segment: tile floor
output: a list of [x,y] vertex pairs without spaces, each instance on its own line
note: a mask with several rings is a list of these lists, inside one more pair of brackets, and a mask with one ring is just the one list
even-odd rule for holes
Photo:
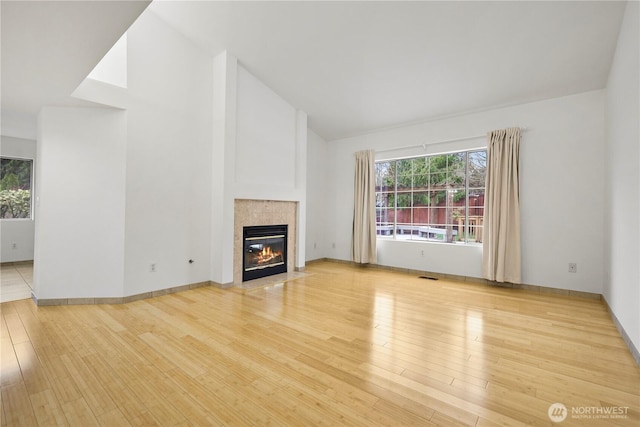
[[2,263],[0,267],[0,303],[31,298],[31,294],[33,283],[33,261],[18,262]]
[[244,282],[234,284],[234,288],[237,288],[245,290],[249,290],[268,287],[271,286],[281,285],[286,282],[300,278],[308,275],[306,272],[290,272],[273,275]]

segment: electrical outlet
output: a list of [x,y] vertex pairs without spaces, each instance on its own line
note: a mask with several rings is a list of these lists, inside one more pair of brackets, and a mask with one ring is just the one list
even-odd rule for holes
[[156,263],[151,263],[150,266],[150,272],[154,272],[158,271],[156,269]]
[[424,257],[424,250],[421,250],[421,256]]
[[11,246],[12,249],[15,250],[17,249],[17,243],[12,243]]
[[334,243],[332,243],[332,248],[335,249],[336,248],[336,244]]
[[571,273],[577,273],[577,264],[575,263],[569,263],[568,271]]

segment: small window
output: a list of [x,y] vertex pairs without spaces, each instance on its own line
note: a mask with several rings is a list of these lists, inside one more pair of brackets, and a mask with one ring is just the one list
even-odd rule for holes
[[32,160],[9,158],[2,157],[0,160],[0,219],[20,219],[31,218],[32,182]]

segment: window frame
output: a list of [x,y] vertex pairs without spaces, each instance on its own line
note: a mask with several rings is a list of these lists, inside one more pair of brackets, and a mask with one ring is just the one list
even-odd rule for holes
[[[484,223],[480,226],[470,224],[470,191],[479,190],[484,194],[486,190],[486,177],[487,147],[477,147],[473,148],[435,153],[382,159],[375,161],[376,171],[376,239],[387,240],[447,244],[454,244],[476,246],[481,246],[482,242],[477,241],[478,230],[484,230]],[[430,179],[428,179],[428,188],[415,190],[414,173],[411,173],[412,179],[410,188],[404,188],[398,191],[398,179],[399,175],[398,166],[394,167],[393,185],[383,191],[382,180],[379,183],[378,164],[398,162],[406,160],[425,159],[442,156],[446,156],[464,153],[465,157],[463,191],[465,192],[464,213],[464,240],[454,240],[448,243],[445,235],[443,240],[431,238],[421,239],[413,239],[413,231],[409,239],[398,239],[398,225],[403,223],[398,222],[398,210],[403,208],[398,206],[399,195],[408,194],[412,201],[411,205],[410,226],[414,227],[418,226],[414,222],[414,212],[416,208],[413,204],[413,195],[422,192],[430,193],[448,190],[432,189]],[[485,153],[485,169],[483,187],[470,186],[470,154],[479,152]],[[379,221],[381,209],[385,209],[394,213],[389,236],[381,233],[381,227],[388,223]],[[378,207],[377,202],[381,194],[392,195],[393,199],[393,206]],[[474,227],[474,233],[475,239],[470,241],[470,235],[471,227]],[[482,217],[484,218],[484,205],[483,203]],[[430,210],[435,208],[429,204]],[[455,205],[451,205],[451,209],[455,209]],[[445,231],[449,224],[445,223]],[[452,223],[451,227],[459,227]],[[433,226],[429,222],[428,227]],[[429,169],[428,175],[432,173]]]

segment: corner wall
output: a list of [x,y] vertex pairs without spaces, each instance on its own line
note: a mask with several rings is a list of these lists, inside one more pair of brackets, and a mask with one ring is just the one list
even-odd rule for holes
[[328,204],[327,181],[329,176],[333,173],[327,162],[328,147],[327,142],[313,131],[309,130],[308,135],[307,184],[307,198],[308,202],[307,213],[306,250],[306,260],[309,261],[328,257],[329,246],[326,237],[330,230],[330,223],[327,218],[331,210]]
[[639,24],[640,6],[638,2],[628,2],[619,36],[617,47],[607,85],[607,124],[606,189],[604,194],[607,204],[605,228],[606,232],[605,282],[603,294],[619,326],[635,348],[636,361],[640,362],[640,279],[640,172],[640,76],[640,35]]
[[123,295],[124,270],[124,238],[126,129],[126,112],[97,108],[76,108],[46,107],[40,112],[36,175],[38,179],[36,190],[35,215],[34,292],[38,299],[117,297]]
[[[211,187],[212,58],[202,52],[183,36],[169,27],[152,13],[146,11],[128,31],[128,89],[100,85],[101,94],[116,95],[99,98],[123,101],[126,111],[109,108],[45,108],[39,118],[37,175],[36,238],[34,270],[35,295],[40,300],[96,298],[118,298],[209,281]],[[82,95],[91,98],[91,85],[85,87]]]
[[[34,242],[35,224],[34,218],[26,219],[6,219],[0,221],[0,262],[7,262],[26,261],[34,259]],[[33,169],[32,195],[36,195],[35,194],[35,176],[36,140],[18,138],[2,135],[0,142],[0,155],[3,157],[10,157],[22,159],[30,159],[34,161],[32,165]],[[35,197],[33,196],[32,201],[33,205],[31,209],[35,210]],[[15,249],[13,246],[14,242],[16,245]]]
[[[210,244],[212,105],[212,58],[200,50],[189,40],[150,11],[145,11],[127,32],[128,52],[127,103],[128,125],[126,161],[125,270],[125,295],[132,295],[210,280]],[[150,267],[155,263],[155,271]]]

